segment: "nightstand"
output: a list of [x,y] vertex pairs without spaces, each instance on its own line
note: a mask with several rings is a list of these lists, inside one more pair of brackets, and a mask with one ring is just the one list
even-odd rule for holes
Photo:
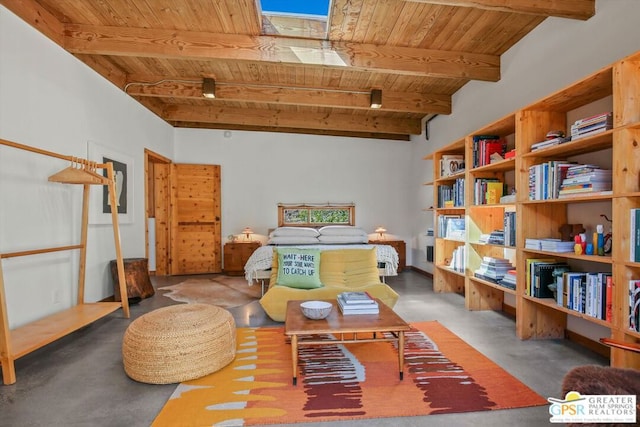
[[369,243],[371,244],[388,245],[394,247],[398,254],[399,261],[397,270],[399,274],[406,266],[406,245],[405,241],[401,240],[370,240]]
[[244,275],[244,267],[247,261],[254,251],[261,245],[260,242],[254,241],[249,241],[245,242],[229,242],[225,243],[223,253],[224,268],[223,272],[228,275],[235,276],[240,275]]

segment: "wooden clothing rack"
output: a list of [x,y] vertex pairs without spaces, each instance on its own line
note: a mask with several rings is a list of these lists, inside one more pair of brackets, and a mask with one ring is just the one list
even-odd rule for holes
[[[49,177],[49,181],[70,184],[80,184],[84,185],[83,194],[81,237],[80,243],[66,246],[43,248],[17,252],[0,253],[0,360],[4,384],[16,383],[15,360],[85,326],[121,308],[126,318],[130,317],[126,286],[124,264],[122,255],[117,210],[112,208],[111,212],[119,283],[120,301],[88,303],[84,302],[90,185],[108,185],[110,206],[117,206],[113,166],[111,162],[100,164],[84,159],[62,155],[6,140],[0,139],[0,144],[7,146],[69,161],[72,165]],[[6,297],[2,267],[2,259],[71,250],[79,250],[79,268],[77,298],[75,306],[11,330],[9,328]],[[96,169],[103,169],[107,171],[106,177],[96,173]]]

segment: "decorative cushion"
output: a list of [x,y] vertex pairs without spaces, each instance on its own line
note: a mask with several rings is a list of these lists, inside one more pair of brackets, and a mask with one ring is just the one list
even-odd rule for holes
[[290,245],[313,244],[318,244],[319,242],[318,237],[304,236],[274,236],[269,239],[268,242],[269,245],[275,245],[286,244]]
[[326,226],[322,227],[318,230],[321,235],[366,235],[368,234],[362,229],[357,227],[344,225],[332,225],[330,226]]
[[318,241],[322,243],[329,244],[340,244],[363,243],[368,243],[368,236],[364,235],[365,236],[357,235],[322,235],[318,237]]
[[310,289],[322,287],[320,279],[320,249],[277,248],[278,264],[278,272],[276,285],[279,285],[302,289]]
[[278,227],[270,233],[269,237],[282,236],[296,236],[317,237],[320,233],[315,228],[305,227]]

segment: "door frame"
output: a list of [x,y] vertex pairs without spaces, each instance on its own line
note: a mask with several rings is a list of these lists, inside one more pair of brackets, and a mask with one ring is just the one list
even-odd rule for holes
[[[169,187],[169,175],[166,173],[159,173],[158,165],[164,165],[167,170],[172,163],[172,159],[166,157],[145,148],[144,151],[145,177],[144,182],[145,220],[145,256],[148,260],[150,254],[149,229],[149,218],[156,218],[156,212],[160,210],[168,213],[170,208],[168,193],[164,192],[168,197],[156,197],[159,186],[168,189]],[[158,241],[158,225],[156,221],[155,263],[155,269],[150,271],[150,274],[167,275],[169,271],[169,249],[168,233],[165,242]]]

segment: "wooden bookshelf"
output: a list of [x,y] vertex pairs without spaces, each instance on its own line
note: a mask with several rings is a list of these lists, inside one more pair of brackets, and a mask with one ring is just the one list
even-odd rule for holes
[[[610,330],[610,339],[635,344],[640,343],[640,333],[629,329],[629,308],[628,281],[640,278],[640,263],[630,261],[630,209],[640,208],[640,105],[640,52],[612,64],[548,96],[473,132],[467,136],[429,154],[424,160],[434,161],[434,206],[437,206],[438,186],[447,184],[452,177],[439,177],[439,162],[443,155],[465,153],[465,205],[454,209],[434,208],[434,229],[437,234],[438,216],[457,213],[466,217],[465,242],[450,241],[436,234],[435,254],[434,289],[439,292],[457,292],[465,294],[465,307],[471,310],[502,310],[505,296],[515,300],[516,334],[522,339],[564,338],[566,334],[568,317],[572,316]],[[612,321],[608,322],[560,306],[551,298],[542,299],[526,295],[526,258],[552,257],[573,267],[577,271],[610,271],[614,282]],[[586,194],[575,197],[546,200],[529,200],[529,167],[552,160],[581,161],[585,156],[601,160],[603,168],[612,170],[612,191],[604,194]],[[525,249],[525,238],[560,238],[560,226],[571,222],[576,210],[597,212],[603,205],[610,214],[613,242],[611,255],[602,256]],[[604,132],[535,151],[530,150],[533,144],[544,140],[548,131],[560,129],[569,134],[577,113],[583,117],[604,112],[596,110],[607,104],[613,113],[613,129]],[[507,140],[507,149],[516,148],[516,157],[473,168],[473,135],[497,135]],[[517,283],[515,291],[473,276],[484,255],[510,259],[517,270]],[[516,202],[491,205],[478,205],[473,196],[474,181],[479,178],[496,178],[516,190]],[[503,226],[504,212],[508,210],[516,211],[516,247],[480,243],[479,237]],[[611,348],[611,366],[640,368],[640,355],[618,348]],[[465,245],[466,263],[464,274],[446,267],[452,253],[459,245]]]

